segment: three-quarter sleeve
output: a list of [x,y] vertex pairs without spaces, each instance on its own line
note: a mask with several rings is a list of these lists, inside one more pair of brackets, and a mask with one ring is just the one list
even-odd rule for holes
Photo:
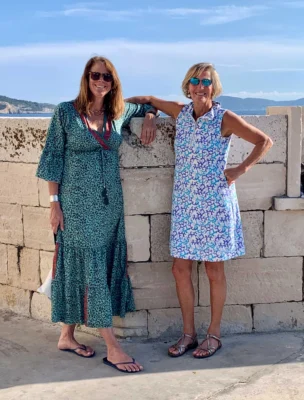
[[65,139],[65,135],[63,123],[63,111],[59,104],[55,109],[54,114],[52,118],[49,126],[45,145],[39,162],[37,171],[36,176],[45,180],[55,182],[60,184],[62,178],[64,163]]
[[126,103],[125,106],[124,119],[123,126],[125,126],[129,125],[131,119],[135,117],[144,117],[146,113],[150,110],[155,110],[153,109],[155,108],[148,104],[140,104]]

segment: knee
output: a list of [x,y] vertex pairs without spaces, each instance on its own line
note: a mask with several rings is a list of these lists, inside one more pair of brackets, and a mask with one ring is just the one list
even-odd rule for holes
[[207,275],[210,282],[217,282],[217,283],[225,281],[225,276],[224,267],[223,263],[206,263],[206,267],[205,265]]
[[188,260],[185,260],[175,259],[173,263],[172,270],[172,272],[176,280],[188,278],[190,277],[191,279],[192,269],[192,261]]

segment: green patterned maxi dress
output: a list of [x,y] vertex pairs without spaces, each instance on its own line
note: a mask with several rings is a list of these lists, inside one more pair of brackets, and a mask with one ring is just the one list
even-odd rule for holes
[[106,328],[112,326],[112,316],[117,315],[122,317],[135,309],[130,280],[127,273],[127,249],[125,235],[123,196],[119,170],[119,147],[122,142],[121,129],[128,124],[132,117],[143,117],[150,106],[126,103],[124,112],[121,118],[105,125],[103,133],[88,130],[84,117],[79,115],[70,101],[57,105],[49,127],[46,142],[38,167],[37,176],[47,181],[57,182],[59,186],[59,197],[64,217],[64,231],[58,231],[53,267],[52,294],[52,321],[70,324],[80,323],[92,327]]

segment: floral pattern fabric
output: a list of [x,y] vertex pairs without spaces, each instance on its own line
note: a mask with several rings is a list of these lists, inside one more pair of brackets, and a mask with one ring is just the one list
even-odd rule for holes
[[221,132],[222,121],[225,110],[221,108],[219,103],[214,103],[210,111],[195,121],[193,117],[193,103],[184,106],[177,119],[176,124],[175,152],[176,158],[173,197],[170,244],[171,255],[177,258],[215,262],[227,260],[244,254],[245,250],[242,230],[242,226],[236,191],[234,183],[229,188],[224,172],[226,167],[231,137],[222,137]]

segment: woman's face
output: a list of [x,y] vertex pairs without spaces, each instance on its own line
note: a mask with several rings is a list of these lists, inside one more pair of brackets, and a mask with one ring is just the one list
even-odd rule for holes
[[113,77],[106,68],[103,62],[97,61],[99,62],[94,63],[89,72],[89,88],[94,97],[99,98],[105,97],[110,91],[112,87]]
[[206,103],[212,101],[213,86],[212,83],[208,86],[204,86],[202,82],[203,79],[211,80],[211,75],[210,71],[202,71],[201,73],[194,77],[199,79],[199,83],[198,85],[194,85],[191,83],[189,83],[189,93],[192,100],[196,103]]

